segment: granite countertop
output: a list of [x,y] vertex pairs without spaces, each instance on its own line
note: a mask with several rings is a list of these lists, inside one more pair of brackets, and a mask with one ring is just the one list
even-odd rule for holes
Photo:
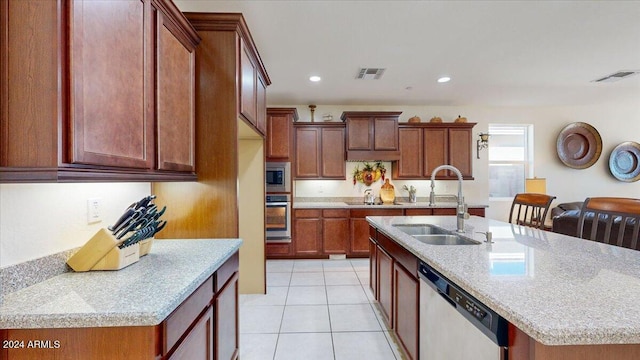
[[484,242],[484,235],[477,232],[492,231],[494,244],[442,246],[424,244],[392,226],[401,223],[429,223],[448,230],[456,231],[456,218],[452,216],[367,217],[368,222],[374,226],[492,309],[540,343],[547,345],[620,344],[640,344],[640,309],[635,302],[640,296],[640,251],[623,248],[474,216],[465,222],[465,236]]
[[27,328],[56,328],[134,326],[151,326],[159,324],[224,263],[227,259],[237,251],[243,241],[238,239],[157,240],[152,244],[151,252],[132,265],[117,271],[68,272],[6,295],[0,305],[0,328],[14,329]]
[[[387,209],[420,208],[457,208],[457,202],[438,202],[434,205],[430,206],[428,201],[418,201],[414,203],[406,201],[399,201],[393,204],[384,204],[366,205],[362,199],[352,200],[341,201],[337,200],[319,201],[294,201],[291,208],[298,209],[344,208],[350,209],[355,208],[383,208]],[[485,204],[467,204],[468,208],[486,208],[489,206]]]

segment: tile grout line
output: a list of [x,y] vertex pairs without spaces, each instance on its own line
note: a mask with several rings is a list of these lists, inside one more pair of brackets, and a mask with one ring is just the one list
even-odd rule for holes
[[331,340],[332,348],[332,352],[333,358],[334,360],[336,359],[336,355],[335,342],[332,324],[331,321],[331,315],[329,306],[328,293],[324,263],[322,264],[323,270],[323,277],[325,293],[325,297],[327,302],[327,312],[329,320],[329,327]]

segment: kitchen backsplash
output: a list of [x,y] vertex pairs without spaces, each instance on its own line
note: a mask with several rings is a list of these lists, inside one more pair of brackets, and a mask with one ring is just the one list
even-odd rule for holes
[[[361,197],[366,189],[372,189],[376,197],[379,196],[379,191],[384,182],[380,179],[369,186],[359,182],[354,185],[352,175],[357,165],[361,170],[364,162],[346,162],[346,172],[347,176],[346,180],[302,180],[294,181],[294,193],[296,198],[317,197]],[[430,180],[394,180],[392,177],[392,162],[382,162],[386,170],[385,178],[389,178],[391,183],[394,185],[396,197],[405,197],[409,194],[402,189],[403,185],[411,186],[412,185],[416,188],[418,197],[428,197],[430,190]],[[441,194],[457,194],[457,181],[436,181],[436,193]],[[473,198],[472,193],[473,181],[463,181],[464,196],[468,199]]]

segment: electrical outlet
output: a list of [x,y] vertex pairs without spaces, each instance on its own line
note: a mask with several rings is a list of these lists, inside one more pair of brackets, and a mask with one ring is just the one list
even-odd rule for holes
[[101,214],[101,198],[91,198],[87,200],[87,223],[90,224],[97,223],[102,221]]

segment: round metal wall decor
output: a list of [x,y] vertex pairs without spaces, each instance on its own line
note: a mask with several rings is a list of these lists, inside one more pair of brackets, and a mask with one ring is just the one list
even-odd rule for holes
[[577,169],[584,169],[593,165],[599,158],[602,151],[602,140],[597,130],[592,126],[583,122],[575,122],[565,127],[559,134],[557,140],[557,153],[559,158],[566,166]]
[[610,156],[609,161],[609,168],[613,176],[620,181],[629,182],[634,182],[640,180],[640,144],[632,141],[624,142],[615,147]]

